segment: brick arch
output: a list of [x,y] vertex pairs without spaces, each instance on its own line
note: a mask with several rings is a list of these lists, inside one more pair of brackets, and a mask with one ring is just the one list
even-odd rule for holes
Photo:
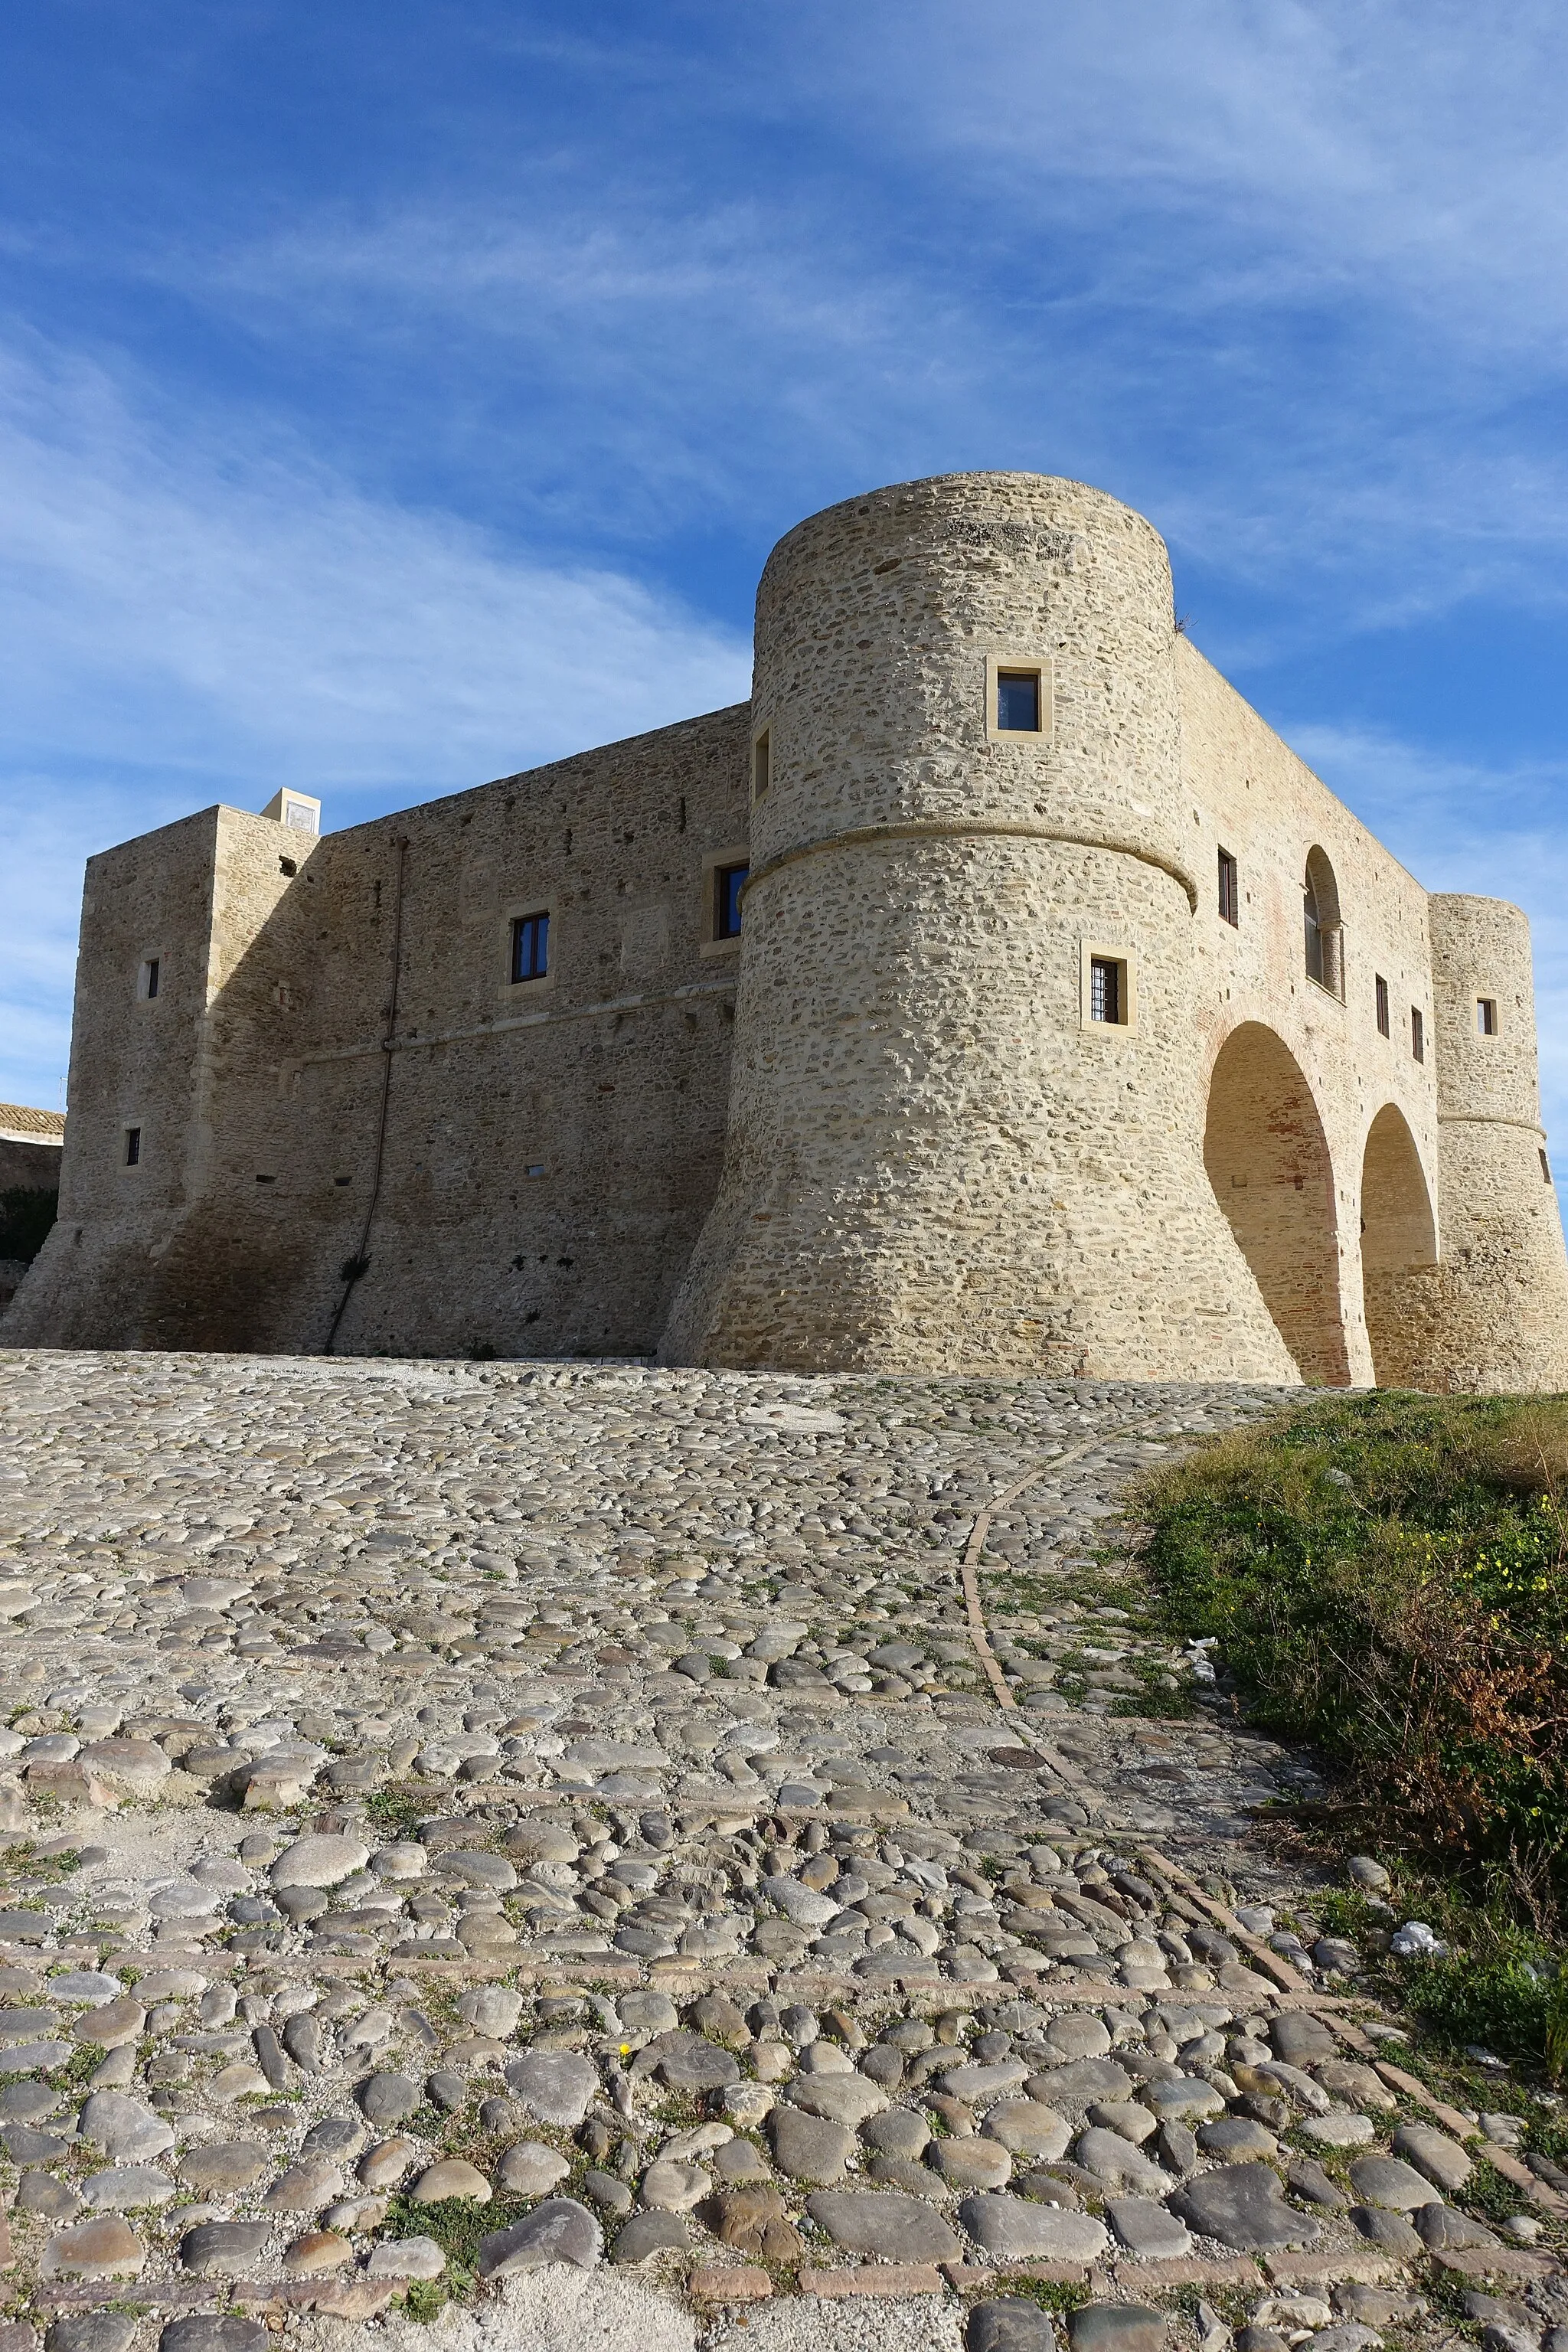
[[1266,1307],[1305,1381],[1346,1386],[1350,1374],[1339,1285],[1339,1254],[1331,1162],[1322,1123],[1305,1075],[1279,1035],[1260,1023],[1245,1023],[1230,1034],[1219,1052],[1211,1077],[1205,1139],[1205,1162],[1211,1184]]
[[1412,1277],[1431,1277],[1436,1264],[1436,1234],[1429,1191],[1412,1132],[1400,1109],[1385,1103],[1369,1128],[1363,1160],[1361,1192],[1361,1240],[1364,1311],[1376,1381],[1383,1386],[1419,1386],[1423,1283]]

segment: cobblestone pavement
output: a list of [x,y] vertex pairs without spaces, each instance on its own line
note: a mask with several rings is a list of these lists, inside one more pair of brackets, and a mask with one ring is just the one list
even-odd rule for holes
[[[752,1376],[603,1367],[16,1353],[1,1356],[0,2118],[11,2243],[0,2351],[258,2352],[271,2329],[314,2341],[335,2326],[403,2341],[455,2289],[437,2329],[445,2346],[729,2342],[794,2347],[969,2343],[975,2352],[1046,2352],[1053,2287],[1077,2352],[1154,2352],[1166,2334],[1218,2352],[1250,2313],[1240,2352],[1351,2352],[1420,2324],[1422,2266],[1485,2279],[1509,2352],[1568,2352],[1568,2300],[1538,2236],[1556,2200],[1508,2151],[1509,2124],[1434,2106],[1354,1991],[1355,1951],[1314,1931],[1310,1904],[1250,1835],[1254,1810],[1311,1772],[1230,1718],[1205,1661],[1151,1634],[1115,1558],[1127,1482],[1178,1445],[1277,1410],[1282,1392],[1220,1388]],[[1476,2142],[1521,2200],[1502,2235],[1465,2209]]]

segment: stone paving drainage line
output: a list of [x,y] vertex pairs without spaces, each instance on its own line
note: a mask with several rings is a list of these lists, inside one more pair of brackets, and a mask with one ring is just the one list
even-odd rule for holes
[[1004,1709],[1016,1712],[1018,1706],[990,1645],[979,1594],[976,1571],[994,1515],[1033,1486],[1059,1469],[1110,1443],[1137,1433],[1124,1429],[1100,1433],[1094,1439],[1060,1452],[1012,1484],[980,1510],[975,1518],[960,1567],[967,1612],[969,1638]]
[[[977,1514],[961,1564],[970,1639],[1003,1709],[1016,1717],[1020,1709],[989,1643],[978,1588],[977,1569],[994,1514],[1058,1470],[1110,1443],[1146,1433],[1126,1428],[1102,1433],[1094,1439],[1057,1454],[1008,1486]],[[1184,1871],[1151,1849],[1144,1848],[1141,1858],[1205,1910],[1247,1950],[1275,1983],[1301,2007],[1342,2006],[1338,1999],[1314,1994],[1279,1955],[1240,1926],[1229,1910],[1206,1894]],[[1014,1730],[1069,1788],[1099,1803],[1101,1790],[1033,1726],[1018,1723]],[[1334,2020],[1345,2039],[1364,2052],[1373,2047],[1356,2028]]]

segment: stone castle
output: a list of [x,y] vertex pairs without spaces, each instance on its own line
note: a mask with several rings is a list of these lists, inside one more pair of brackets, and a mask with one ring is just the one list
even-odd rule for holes
[[773,550],[759,587],[753,700],[322,838],[311,800],[284,792],[261,817],[220,805],[93,858],[87,874],[59,1218],[4,1321],[9,1345],[547,1357],[658,1355],[670,1363],[1405,1385],[1447,1391],[1568,1388],[1568,1266],[1539,1112],[1529,928],[1510,904],[1424,891],[1179,634],[1163,542],[1137,513],[1082,484],[1029,475],[973,473],[888,488],[808,519]]

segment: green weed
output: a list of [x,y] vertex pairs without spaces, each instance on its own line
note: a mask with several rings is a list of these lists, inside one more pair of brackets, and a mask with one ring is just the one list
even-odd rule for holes
[[1383,1392],[1321,1397],[1267,1428],[1234,1434],[1148,1479],[1138,1500],[1151,1530],[1143,1555],[1170,1630],[1187,1637],[1213,1634],[1255,1722],[1287,1738],[1311,1740],[1336,1761],[1363,1817],[1477,1889],[1489,1869],[1509,1874],[1521,1916],[1550,1932],[1568,1895],[1568,1747],[1559,1733],[1568,1702],[1568,1400],[1433,1398]]

